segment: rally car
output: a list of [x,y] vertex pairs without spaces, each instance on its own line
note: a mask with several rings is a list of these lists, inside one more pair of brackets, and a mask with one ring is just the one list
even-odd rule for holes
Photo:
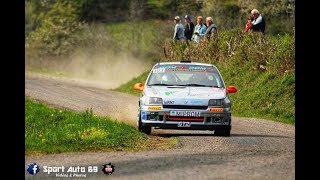
[[139,131],[150,134],[152,127],[159,129],[173,129],[196,130],[213,130],[215,135],[222,136],[230,136],[231,126],[231,103],[228,94],[237,92],[236,86],[226,86],[222,77],[217,67],[211,64],[186,61],[179,62],[163,62],[155,64],[148,76],[144,85],[141,83],[134,84],[133,89],[142,91],[139,101],[139,107],[138,111],[137,124]]

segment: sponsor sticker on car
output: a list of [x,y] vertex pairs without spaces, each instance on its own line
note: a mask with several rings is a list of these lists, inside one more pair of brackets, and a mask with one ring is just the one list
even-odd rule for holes
[[173,116],[178,116],[193,117],[200,117],[200,115],[201,113],[197,111],[170,111],[170,114],[168,115]]
[[142,120],[146,120],[146,112],[141,112],[141,118]]
[[150,106],[149,105],[148,110],[161,110],[162,109],[161,106]]
[[223,108],[210,108],[210,112],[223,112]]

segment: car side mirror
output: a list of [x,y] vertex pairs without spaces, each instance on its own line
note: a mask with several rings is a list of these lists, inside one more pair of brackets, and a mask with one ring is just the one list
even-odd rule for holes
[[136,83],[135,85],[134,83],[133,89],[136,90],[143,91],[144,87],[142,83]]
[[228,94],[229,93],[236,93],[237,92],[237,88],[234,86],[228,86],[226,90]]

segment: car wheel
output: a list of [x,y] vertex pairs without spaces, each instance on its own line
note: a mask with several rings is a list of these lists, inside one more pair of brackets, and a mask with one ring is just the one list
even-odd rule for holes
[[226,136],[226,137],[230,136],[231,129],[216,129],[218,130],[214,130],[214,135],[217,136]]
[[151,134],[151,126],[143,125],[141,119],[141,114],[139,110],[138,117],[139,115],[138,120],[138,124],[137,122],[138,129],[139,131],[144,133],[148,135]]

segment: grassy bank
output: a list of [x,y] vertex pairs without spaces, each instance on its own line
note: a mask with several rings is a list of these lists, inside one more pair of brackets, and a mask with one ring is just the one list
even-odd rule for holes
[[250,70],[251,66],[241,67],[234,65],[224,66],[220,64],[220,69],[227,85],[235,85],[238,89],[237,93],[230,95],[232,102],[232,111],[234,116],[264,118],[282,122],[291,124],[295,124],[295,76],[292,72],[281,75],[277,75],[266,72],[261,72]]
[[62,109],[53,108],[26,97],[25,104],[26,111],[25,118],[25,141],[26,153],[27,155],[34,154],[58,153],[76,151],[133,151],[156,148],[170,148],[176,145],[176,138],[167,138],[148,136],[138,131],[133,127],[124,123],[116,122],[108,118],[95,116],[92,111],[88,110],[82,113],[78,113]]
[[136,83],[140,82],[144,84],[150,71],[151,70],[147,71],[141,74],[141,75],[134,78],[128,82],[114,89],[113,90],[121,92],[130,94],[138,96],[142,92],[135,90],[133,90],[133,85]]
[[[179,61],[183,59],[189,59],[196,62],[202,62],[214,64],[218,67],[227,85],[234,85],[238,88],[238,92],[229,96],[233,102],[233,116],[254,117],[270,119],[291,124],[294,124],[295,120],[295,55],[294,36],[287,34],[275,36],[263,36],[255,33],[243,34],[238,30],[220,31],[219,42],[212,41],[209,43],[205,42],[186,44],[182,43],[176,44],[168,41],[165,46],[167,53],[172,55],[169,57],[162,57],[161,61]],[[115,90],[136,95],[140,93],[132,89],[133,84],[137,82],[144,82],[148,75],[147,71],[140,76],[135,78],[127,83],[120,86]]]

